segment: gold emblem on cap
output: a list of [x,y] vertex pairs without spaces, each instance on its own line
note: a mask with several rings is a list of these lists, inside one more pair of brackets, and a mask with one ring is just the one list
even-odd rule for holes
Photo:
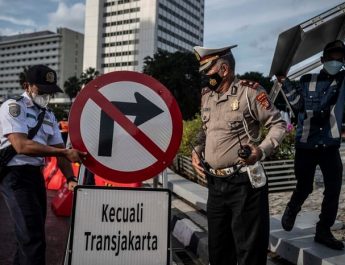
[[230,103],[232,111],[235,111],[239,109],[239,101],[236,99],[234,100]]
[[211,86],[215,86],[217,83],[216,79],[211,79],[210,78],[209,83]]
[[46,75],[46,81],[50,83],[54,83],[55,79],[54,73],[52,72],[48,72]]

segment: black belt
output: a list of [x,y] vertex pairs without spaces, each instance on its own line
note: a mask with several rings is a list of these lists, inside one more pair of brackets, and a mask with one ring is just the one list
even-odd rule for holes
[[242,183],[249,182],[249,178],[247,172],[239,172],[233,173],[229,175],[225,176],[217,176],[213,174],[208,174],[210,173],[206,172],[206,175],[208,183],[213,184],[221,182],[222,183],[226,182],[231,183]]

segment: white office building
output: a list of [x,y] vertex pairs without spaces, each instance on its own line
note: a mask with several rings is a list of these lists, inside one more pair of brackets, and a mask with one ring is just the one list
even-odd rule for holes
[[203,45],[204,5],[204,0],[86,0],[85,29],[84,56],[84,70],[90,67],[94,68],[103,73],[119,70],[128,70],[141,71],[143,67],[143,61],[146,56],[151,56],[159,50],[163,50],[171,52],[180,51],[187,51],[191,52],[194,45]]
[[38,64],[43,64],[48,66],[57,72],[58,84],[62,89],[65,81],[72,76],[78,76],[82,73],[83,59],[83,52],[84,38],[83,34],[71,30],[66,28],[59,28],[56,33],[49,31],[43,31],[32,33],[9,36],[0,36],[0,99],[10,96],[21,94],[23,91],[19,82],[19,74],[30,66]]

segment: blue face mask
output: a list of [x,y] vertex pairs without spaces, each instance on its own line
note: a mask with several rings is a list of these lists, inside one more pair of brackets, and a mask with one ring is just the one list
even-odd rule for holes
[[324,66],[325,71],[331,75],[335,75],[340,71],[344,64],[345,63],[340,62],[336,60],[330,60],[332,61],[328,61],[324,62]]

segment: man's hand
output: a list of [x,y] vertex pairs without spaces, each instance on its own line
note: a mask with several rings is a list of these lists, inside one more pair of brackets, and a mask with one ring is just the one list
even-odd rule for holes
[[82,152],[78,150],[74,149],[65,149],[65,158],[66,158],[71,162],[76,162],[81,164],[84,159],[85,161],[87,153],[86,152]]
[[240,162],[246,165],[252,165],[256,163],[258,161],[263,157],[263,154],[260,148],[251,144],[248,144],[251,150],[251,155],[246,159],[241,159]]
[[281,74],[277,74],[276,76],[277,80],[279,83],[283,83],[285,81],[286,77],[286,75]]
[[205,176],[204,169],[201,165],[199,157],[195,152],[194,150],[192,153],[192,165],[199,176],[201,176],[205,181]]
[[68,190],[73,191],[75,187],[76,185],[77,187],[77,181],[72,180],[68,182],[67,185]]

